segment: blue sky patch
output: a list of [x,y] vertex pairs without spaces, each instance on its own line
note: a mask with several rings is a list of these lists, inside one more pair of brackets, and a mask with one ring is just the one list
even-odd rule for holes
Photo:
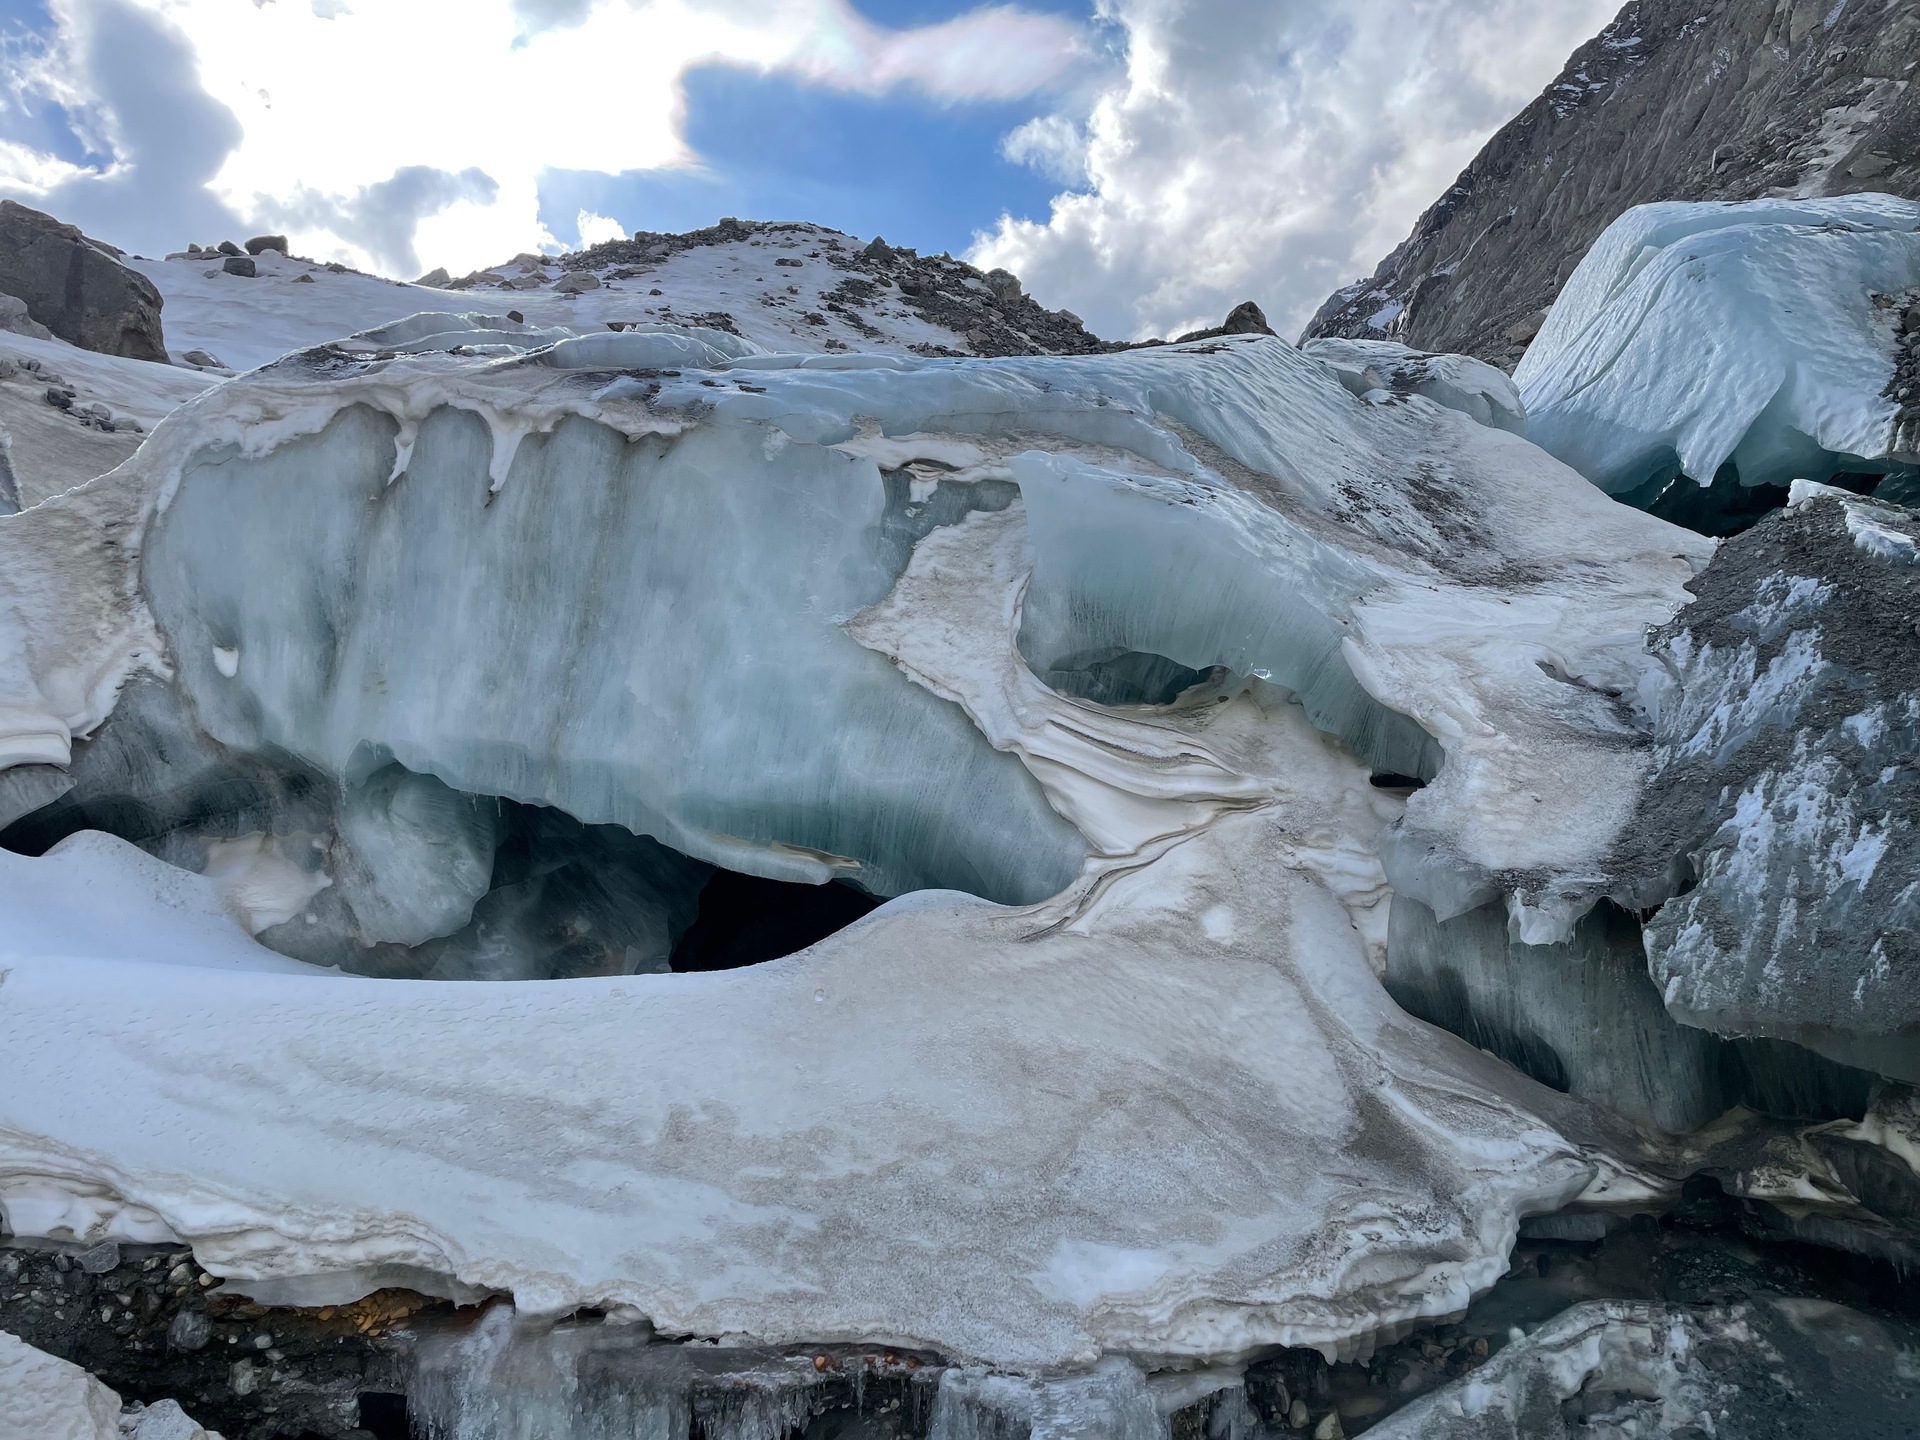
[[783,75],[763,75],[730,66],[710,66],[686,74],[686,142],[705,162],[704,172],[635,171],[613,176],[573,171],[546,171],[540,186],[542,220],[563,243],[575,244],[575,217],[581,208],[612,217],[629,230],[682,231],[711,224],[724,215],[755,219],[804,219],[863,236],[883,233],[890,241],[928,251],[964,251],[976,231],[992,229],[1003,211],[1043,220],[1058,184],[999,155],[1005,133],[1044,110],[1043,102],[941,107],[901,94],[875,99],[824,91]]

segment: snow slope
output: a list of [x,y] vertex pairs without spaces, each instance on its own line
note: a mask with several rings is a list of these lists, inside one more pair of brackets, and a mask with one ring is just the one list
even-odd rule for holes
[[[591,264],[596,252],[566,257],[528,257],[464,279],[453,289],[437,289],[309,263],[268,251],[256,258],[256,279],[224,274],[217,254],[128,262],[160,288],[170,352],[205,349],[233,369],[250,369],[286,354],[425,311],[521,313],[530,326],[596,331],[615,324],[679,323],[727,330],[772,351],[910,353],[917,345],[936,353],[972,354],[967,326],[931,321],[895,284],[876,279],[876,264],[857,238],[813,225],[748,225],[686,237],[658,237],[654,261]],[[930,259],[907,267],[916,274],[941,275],[957,303],[971,303],[981,319],[995,312],[994,295],[970,267]],[[564,278],[591,276],[597,287],[575,295],[554,287]]]

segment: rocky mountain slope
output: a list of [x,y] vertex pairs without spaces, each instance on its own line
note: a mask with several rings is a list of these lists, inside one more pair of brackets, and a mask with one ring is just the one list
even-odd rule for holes
[[1600,35],[1576,52],[1549,88],[1495,137],[1371,277],[1335,293],[1309,324],[1306,335],[1397,339],[1422,350],[1467,352],[1512,368],[1574,267],[1604,228],[1633,205],[1659,200],[1736,200],[1876,191],[1920,197],[1920,92],[1912,85],[1920,62],[1920,0],[1632,0]]

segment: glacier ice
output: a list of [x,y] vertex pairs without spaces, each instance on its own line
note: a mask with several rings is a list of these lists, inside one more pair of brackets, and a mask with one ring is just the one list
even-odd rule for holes
[[[122,909],[7,951],[0,1021],[0,1207],[20,1234],[178,1239],[247,1294],[337,1300],[398,1278],[466,1298],[501,1291],[532,1321],[603,1307],[679,1334],[918,1344],[1002,1369],[1230,1359],[1273,1344],[1359,1354],[1379,1335],[1457,1310],[1501,1273],[1520,1220],[1567,1206],[1641,1206],[1668,1192],[1701,1154],[1619,1119],[1661,1115],[1644,1076],[1558,1094],[1392,1003],[1389,912],[1402,900],[1509,935],[1550,965],[1603,893],[1655,758],[1641,705],[1659,677],[1641,638],[1676,613],[1712,547],[1608,497],[1517,435],[1407,386],[1353,390],[1326,363],[1262,336],[1072,360],[775,355],[677,330],[443,345],[468,322],[436,315],[383,336],[306,352],[225,384],[170,417],[120,471],[0,522],[0,723],[13,761],[74,784],[7,832],[42,841],[0,868],[6,906],[85,857],[113,851],[106,828],[191,871],[192,921],[238,961],[218,971],[152,960],[167,895],[130,888]],[[721,974],[660,974],[711,867],[898,897],[798,955]],[[1107,1369],[1118,1407],[1145,1417],[1126,1370]],[[1713,1146],[1760,1143],[1738,1118]],[[1764,1183],[1806,1186],[1798,1158]]]
[[1856,470],[1874,474],[1920,465],[1920,415],[1895,394],[1902,313],[1920,304],[1920,203],[1885,195],[1859,194],[1842,197],[1643,205],[1624,213],[1599,239],[1569,279],[1516,371],[1531,439],[1612,493],[1650,504],[1675,477],[1752,488]]
[[[608,856],[609,825],[672,848],[647,860],[914,892],[789,960],[713,975],[644,974],[658,948],[511,985],[150,967],[127,927],[80,959],[10,958],[3,1063],[76,1083],[0,1086],[0,1205],[63,1236],[166,1231],[254,1293],[309,1294],[398,1274],[511,1293],[528,1315],[623,1305],[678,1333],[894,1338],[1001,1365],[1089,1364],[1103,1352],[1216,1357],[1283,1342],[1343,1351],[1381,1330],[1456,1310],[1498,1273],[1520,1216],[1563,1206],[1603,1169],[1579,1107],[1399,1012],[1380,987],[1393,838],[1415,884],[1527,888],[1529,924],[1568,924],[1646,757],[1618,701],[1642,664],[1619,642],[1673,613],[1703,546],[1606,498],[1517,438],[1414,394],[1356,397],[1316,360],[1266,337],[1089,359],[968,362],[744,355],[699,370],[655,364],[658,335],[509,356],[311,351],[225,385],[174,416],[121,472],[0,527],[10,585],[41,608],[6,629],[6,696],[43,765],[115,745],[114,684],[142,733],[166,737],[189,715],[211,758],[299,789],[155,817],[156,846],[241,842],[315,883],[309,908],[409,942],[414,974],[513,975],[510,853]],[[1156,704],[1094,705],[1043,685],[1021,649],[1158,656],[1193,682]],[[670,938],[690,882],[618,923]],[[226,1136],[179,1175],[182,1135]],[[1539,795],[1594,802],[1570,827]],[[1411,798],[1372,779],[1433,775]],[[1577,547],[1541,521],[1580,516]]]
[[1301,350],[1331,367],[1348,389],[1362,398],[1376,391],[1401,394],[1419,394],[1483,423],[1524,435],[1528,432],[1525,408],[1514,382],[1499,368],[1469,356],[1427,354],[1393,342],[1326,337],[1303,341]]

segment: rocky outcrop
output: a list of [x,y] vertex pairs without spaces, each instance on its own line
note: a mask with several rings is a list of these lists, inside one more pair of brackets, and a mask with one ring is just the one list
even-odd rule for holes
[[1744,200],[1774,195],[1819,196],[1871,191],[1920,197],[1920,90],[1913,87],[1920,46],[1920,0],[1632,0],[1602,34],[1577,51],[1551,86],[1496,136],[1370,278],[1335,293],[1309,324],[1306,335],[1394,339],[1424,350],[1466,352],[1512,368],[1575,266],[1607,225],[1633,205],[1660,200]]
[[1652,639],[1667,674],[1650,695],[1656,766],[1628,842],[1638,856],[1625,868],[1657,886],[1666,857],[1685,856],[1685,873],[1665,879],[1682,890],[1646,926],[1650,973],[1675,1019],[1723,1033],[1788,1038],[1846,1063],[1920,1081],[1920,790],[1915,779],[1920,726],[1920,515],[1799,481],[1793,505],[1725,544],[1692,587],[1699,598]]
[[[824,260],[831,283],[795,305],[820,307],[806,318],[825,335],[832,321],[848,328],[864,349],[885,338],[882,307],[891,307],[952,338],[923,340],[909,348],[930,356],[996,356],[1103,353],[1126,347],[1097,338],[1069,311],[1050,311],[1025,294],[1018,278],[1003,269],[985,273],[947,254],[922,256],[912,247],[892,245],[878,236],[864,245],[840,233],[807,224],[729,219],[683,234],[644,232],[558,257],[523,255],[508,263],[522,273],[503,277],[506,266],[449,280],[442,271],[423,277],[419,283],[455,290],[478,288],[554,289],[563,295],[654,276],[675,259],[732,246],[792,246],[797,239],[813,248],[777,259],[783,275],[804,269],[806,260]],[[733,313],[710,309],[676,314],[675,320],[742,334]],[[1268,333],[1256,307],[1253,326],[1224,333]],[[545,270],[556,265],[562,273],[553,281]]]
[[119,261],[118,252],[92,240],[75,227],[11,201],[0,201],[0,291],[23,300],[32,319],[74,345],[103,353],[162,363],[168,362],[161,325],[162,298],[151,282]]

